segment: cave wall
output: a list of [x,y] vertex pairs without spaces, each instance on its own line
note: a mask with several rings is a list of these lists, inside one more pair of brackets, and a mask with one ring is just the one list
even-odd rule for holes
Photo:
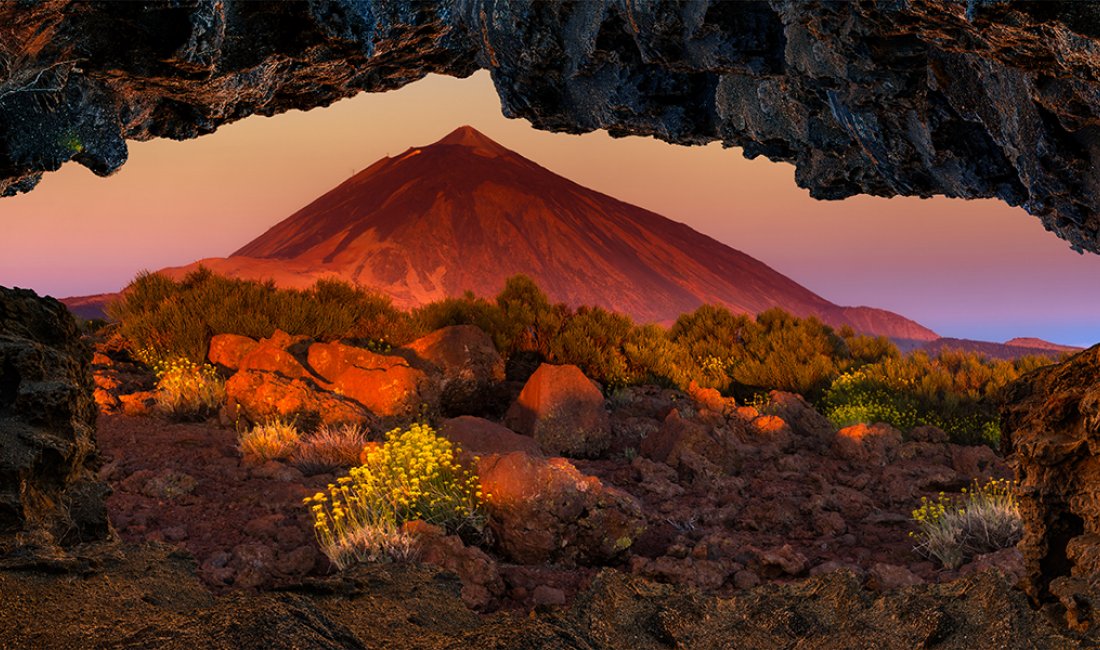
[[52,557],[63,547],[109,537],[110,531],[104,499],[108,489],[95,475],[98,462],[95,431],[98,409],[92,397],[92,384],[88,368],[92,352],[79,338],[79,331],[72,316],[60,301],[38,297],[33,291],[0,287],[0,567],[21,562],[39,562],[43,556]]
[[1026,532],[1019,545],[1027,567],[1024,588],[1034,602],[1065,610],[1071,624],[1096,624],[1100,606],[1100,344],[1079,353],[1064,362],[1040,368],[1019,379],[1009,389],[1002,418],[1003,446],[1019,482],[1018,501]]
[[1077,249],[1100,253],[1100,199],[1092,171],[1100,138],[1100,6],[1092,3],[925,0],[698,2],[684,3],[590,0],[585,2],[329,0],[287,3],[218,0],[130,3],[89,3],[49,0],[0,4],[0,196],[31,190],[43,174],[72,159],[105,176],[126,162],[126,140],[197,137],[242,117],[322,106],[359,92],[392,90],[431,73],[464,77],[481,68],[490,70],[506,116],[527,118],[536,128],[577,133],[605,129],[613,135],[648,135],[679,144],[721,143],[742,147],[745,154],[795,163],[797,183],[819,199],[838,199],[857,194],[991,198],[1022,206]]

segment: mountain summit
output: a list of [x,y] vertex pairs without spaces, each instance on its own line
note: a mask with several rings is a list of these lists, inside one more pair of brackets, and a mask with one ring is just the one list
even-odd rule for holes
[[724,304],[736,312],[755,313],[777,306],[800,316],[814,315],[833,325],[849,324],[859,331],[921,341],[936,339],[936,333],[896,314],[878,309],[837,306],[755,259],[675,221],[576,184],[502,146],[470,126],[462,126],[432,145],[413,148],[395,157],[381,159],[279,223],[228,258],[201,261],[213,270],[241,277],[272,278],[282,286],[307,286],[319,277],[335,275],[390,294],[398,305],[410,306],[469,291],[488,296],[499,291],[507,277],[519,273],[530,275],[552,299],[574,305],[597,305],[628,314],[642,322],[669,322],[704,303]]

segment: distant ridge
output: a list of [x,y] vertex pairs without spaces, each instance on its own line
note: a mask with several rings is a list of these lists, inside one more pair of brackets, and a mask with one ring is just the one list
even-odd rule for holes
[[[798,316],[815,316],[833,326],[849,325],[861,332],[922,341],[936,340],[936,332],[886,310],[835,305],[759,261],[675,221],[576,184],[511,151],[471,127],[462,126],[432,145],[412,148],[395,157],[381,159],[279,223],[226,258],[211,258],[196,262],[230,276],[273,280],[280,286],[305,287],[321,277],[336,276],[388,293],[399,306],[410,307],[471,290],[480,296],[496,295],[507,277],[519,273],[530,275],[553,300],[573,305],[596,305],[631,315],[636,321],[667,323],[707,302],[724,305],[736,312],[754,314],[778,306]],[[166,270],[178,276],[194,266]]]

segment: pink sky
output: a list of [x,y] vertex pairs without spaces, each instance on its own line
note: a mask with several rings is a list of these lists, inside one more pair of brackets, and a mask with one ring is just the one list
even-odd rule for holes
[[50,175],[30,194],[0,200],[0,285],[29,287],[47,295],[64,296],[116,291],[140,269],[154,269],[228,254],[376,159],[435,141],[461,124],[470,124],[507,147],[583,185],[678,220],[763,261],[835,303],[886,308],[908,316],[946,336],[1001,340],[1016,336],[1038,336],[1061,343],[1091,345],[1100,339],[1100,256],[1076,254],[1023,211],[994,201],[857,197],[839,202],[815,201],[793,183],[793,167],[764,160],[746,161],[737,149],[674,146],[647,138],[612,139],[603,132],[577,136],[539,132],[523,121],[504,119],[487,73],[481,72],[466,80],[433,76],[395,92],[354,97],[325,109],[246,119],[197,140],[130,142],[130,161],[115,175],[104,180],[71,163]]

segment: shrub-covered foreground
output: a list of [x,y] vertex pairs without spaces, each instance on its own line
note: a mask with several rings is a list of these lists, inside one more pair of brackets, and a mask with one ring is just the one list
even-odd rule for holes
[[363,465],[351,469],[348,475],[329,485],[327,492],[320,492],[304,500],[314,514],[314,525],[320,547],[336,567],[341,569],[358,562],[408,559],[415,551],[412,540],[401,528],[406,521],[420,520],[442,527],[451,533],[480,534],[485,525],[483,498],[477,476],[463,467],[458,460],[459,448],[426,425],[417,424],[405,430],[396,429],[388,433],[383,444],[368,448]]
[[972,353],[944,352],[933,358],[922,352],[903,356],[887,338],[858,335],[849,328],[834,329],[813,318],[797,318],[775,308],[753,317],[735,314],[721,306],[705,305],[680,317],[670,328],[635,324],[629,317],[596,307],[571,308],[551,302],[530,278],[515,275],[492,301],[471,295],[443,300],[406,311],[395,308],[387,298],[336,280],[324,280],[305,290],[277,289],[274,284],[225,278],[200,268],[179,282],[157,274],[140,274],[108,311],[135,349],[144,349],[151,362],[180,356],[203,363],[212,334],[231,333],[257,338],[269,336],[277,329],[323,341],[342,340],[384,351],[447,325],[473,324],[488,332],[511,367],[532,366],[539,361],[576,365],[610,391],[624,385],[649,384],[685,388],[692,383],[749,401],[757,394],[774,389],[800,393],[818,405],[838,425],[882,420],[904,430],[923,423],[943,427],[957,442],[997,444],[997,400],[1002,388],[1025,372],[1048,361],[1040,358],[996,362]]

